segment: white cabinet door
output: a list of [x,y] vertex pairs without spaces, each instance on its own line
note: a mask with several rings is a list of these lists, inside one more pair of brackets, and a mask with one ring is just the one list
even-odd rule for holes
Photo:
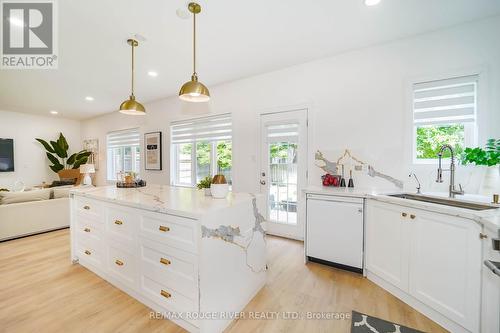
[[409,277],[409,292],[413,296],[442,314],[473,332],[479,331],[480,289],[481,285],[481,241],[479,237],[481,229],[477,224],[469,220],[419,210],[415,210],[410,214],[411,234]]
[[402,290],[407,291],[408,287],[408,227],[406,219],[402,217],[405,207],[377,202],[372,200],[367,200],[366,209],[366,268],[371,272]]

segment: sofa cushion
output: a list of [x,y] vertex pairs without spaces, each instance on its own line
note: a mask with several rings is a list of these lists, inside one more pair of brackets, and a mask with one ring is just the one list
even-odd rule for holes
[[70,185],[66,186],[60,186],[52,188],[53,194],[52,198],[55,199],[64,198],[68,198],[70,190],[74,188],[74,186]]
[[9,204],[26,202],[35,201],[48,200],[50,199],[51,189],[39,189],[41,190],[36,190],[20,192],[0,192],[0,204],[3,205]]

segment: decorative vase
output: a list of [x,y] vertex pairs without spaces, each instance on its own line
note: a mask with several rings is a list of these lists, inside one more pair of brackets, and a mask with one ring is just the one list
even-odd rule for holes
[[204,195],[207,196],[211,196],[211,189],[209,188],[204,188]]
[[227,184],[211,184],[210,190],[212,197],[222,199],[226,197],[229,191],[229,185]]
[[500,164],[495,166],[487,167],[483,180],[480,187],[480,193],[484,195],[491,195],[500,193]]

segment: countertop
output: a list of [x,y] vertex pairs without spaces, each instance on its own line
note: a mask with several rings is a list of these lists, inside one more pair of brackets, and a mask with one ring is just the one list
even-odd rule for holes
[[190,188],[186,188],[152,184],[141,188],[133,188],[127,189],[114,186],[109,186],[75,189],[69,192],[76,196],[81,196],[92,199],[99,200],[141,209],[163,213],[167,213],[189,217],[196,219],[200,218],[206,214],[215,212],[222,209],[249,202],[257,196],[249,193],[232,193],[231,191],[225,199],[216,199],[210,196],[205,196],[203,191]]
[[[425,210],[472,220],[495,232],[500,232],[500,209],[494,209],[479,211],[437,204],[418,201],[394,197],[387,196],[387,194],[405,193],[404,192],[395,190],[368,188],[338,188],[332,187],[310,186],[303,190],[304,193],[326,195],[354,197],[376,200],[383,202],[397,204],[402,206]],[[490,203],[490,198],[485,196],[477,195],[460,196],[460,200],[475,202]],[[447,197],[447,193],[424,192],[423,194],[439,197]]]

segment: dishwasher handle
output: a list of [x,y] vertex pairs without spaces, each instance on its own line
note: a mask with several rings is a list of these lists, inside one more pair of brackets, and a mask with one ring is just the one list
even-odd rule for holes
[[363,204],[364,199],[359,197],[340,196],[338,195],[325,195],[311,194],[307,194],[306,198],[309,200],[327,201],[336,202],[348,203],[359,204]]
[[485,260],[484,262],[485,266],[489,268],[494,274],[500,277],[500,262],[497,262],[489,260]]

